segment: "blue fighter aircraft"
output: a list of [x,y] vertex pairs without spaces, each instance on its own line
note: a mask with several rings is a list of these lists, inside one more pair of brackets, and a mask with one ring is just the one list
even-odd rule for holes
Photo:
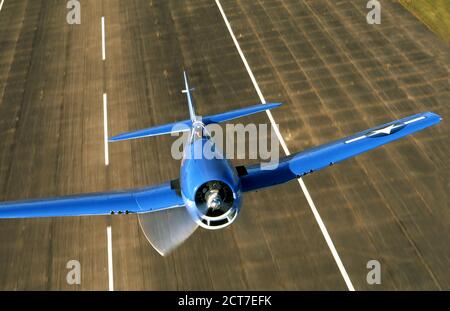
[[[228,160],[221,157],[205,157],[200,159],[192,155],[207,144],[214,144],[206,128],[208,124],[223,122],[278,107],[280,103],[267,103],[201,118],[195,114],[187,78],[184,72],[184,82],[190,116],[188,120],[126,133],[110,138],[110,142],[114,142],[190,130],[190,139],[184,150],[179,179],[169,181],[160,185],[131,190],[79,195],[55,198],[16,202],[0,203],[0,218],[20,218],[105,215],[114,214],[137,214],[140,225],[146,237],[155,249],[162,255],[167,254],[182,243],[200,226],[207,229],[219,229],[230,225],[236,218],[240,210],[241,200],[244,193],[284,183],[311,173],[431,126],[440,122],[442,117],[431,112],[417,114],[367,130],[345,138],[282,158],[274,170],[263,169],[260,164],[235,167]],[[211,148],[213,153],[221,153],[219,149]]]

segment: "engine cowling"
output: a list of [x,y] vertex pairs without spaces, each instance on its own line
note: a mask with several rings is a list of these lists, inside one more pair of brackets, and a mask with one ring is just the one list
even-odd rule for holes
[[236,219],[238,212],[236,197],[231,188],[225,183],[221,181],[210,181],[201,185],[197,190],[195,196],[195,209],[196,217],[199,221],[199,225],[208,229],[219,229],[227,226],[233,222]]
[[183,159],[180,171],[180,183],[181,193],[189,213],[197,224],[207,229],[220,229],[225,227],[232,223],[236,218],[240,208],[240,180],[236,173],[234,168],[228,160],[223,158],[220,152],[209,139],[202,134],[203,129],[201,126],[198,132],[194,131],[191,143],[186,146],[185,155]]

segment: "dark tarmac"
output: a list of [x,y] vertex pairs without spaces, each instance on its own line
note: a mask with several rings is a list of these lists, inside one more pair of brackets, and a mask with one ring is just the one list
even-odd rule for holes
[[[449,141],[450,48],[399,4],[383,0],[381,25],[366,24],[366,1],[252,1],[226,0],[221,4],[266,100],[285,103],[272,112],[291,153],[419,112],[434,111],[444,118],[439,125],[304,178],[305,183],[356,290],[450,290],[450,266]],[[168,136],[109,144],[109,167],[104,164],[103,92],[108,95],[108,130],[110,135],[188,118],[188,107],[183,93],[182,70],[187,69],[198,114],[207,115],[259,103],[259,98],[214,0],[178,1],[97,0],[81,1],[81,25],[67,25],[65,0],[6,0],[0,14],[0,201],[4,201],[120,189],[156,184],[178,177],[180,162],[171,158],[171,145],[175,138]],[[293,182],[246,196],[238,220],[225,230],[211,231],[200,229],[169,257],[161,257],[145,240],[135,215],[55,219],[0,220],[0,290],[108,290],[107,225],[112,227],[114,290],[348,290],[298,182]],[[66,262],[77,259],[81,264],[81,285],[66,284]],[[381,265],[381,285],[369,285],[366,280],[368,260],[378,260]],[[240,123],[270,123],[265,113],[239,120]],[[106,61],[102,61],[101,16],[106,24]]]

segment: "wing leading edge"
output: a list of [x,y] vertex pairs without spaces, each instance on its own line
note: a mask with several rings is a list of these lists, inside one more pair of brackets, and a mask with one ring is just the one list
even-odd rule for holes
[[424,129],[440,122],[442,117],[431,112],[426,112],[411,116],[366,130],[351,136],[298,153],[284,158],[280,160],[278,165],[273,169],[263,168],[260,164],[255,165],[244,168],[241,167],[238,171],[241,176],[242,189],[244,192],[256,190],[286,182],[290,180],[295,179],[365,152]]
[[125,191],[87,194],[55,198],[24,201],[0,203],[0,218],[27,218],[50,217],[77,216],[84,216],[105,215],[119,213],[147,213],[185,205],[181,197],[173,187],[171,181],[161,185]]

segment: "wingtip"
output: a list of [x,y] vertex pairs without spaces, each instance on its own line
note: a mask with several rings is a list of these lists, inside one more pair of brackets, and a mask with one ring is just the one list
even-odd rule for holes
[[442,116],[436,113],[431,111],[428,111],[424,113],[425,116],[437,118],[438,122],[441,122],[443,120]]
[[277,108],[283,104],[279,102],[274,102],[272,103],[267,103],[266,105],[270,106],[270,109],[275,108]]
[[108,137],[108,141],[109,143],[116,142],[121,139],[120,138],[119,136],[114,136],[109,138]]
[[134,139],[134,137],[130,137],[129,135],[124,135],[126,134],[128,133],[126,133],[124,134],[122,134],[114,136],[109,138],[108,141],[109,143],[118,142],[120,141]]

